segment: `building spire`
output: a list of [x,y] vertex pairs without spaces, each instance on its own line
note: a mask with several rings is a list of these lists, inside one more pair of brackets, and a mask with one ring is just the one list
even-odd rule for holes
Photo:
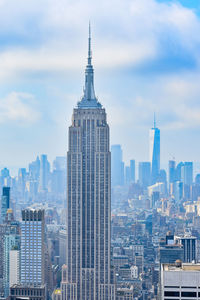
[[156,115],[154,111],[154,128],[156,128]]
[[91,45],[91,26],[89,21],[89,30],[88,45],[88,65],[91,65],[92,56]]
[[78,107],[81,108],[94,108],[101,107],[101,105],[98,101],[95,95],[94,86],[94,72],[92,62],[91,40],[91,26],[89,21],[89,25],[88,44],[88,52],[87,65],[85,71],[85,77],[84,94],[81,100],[78,104]]

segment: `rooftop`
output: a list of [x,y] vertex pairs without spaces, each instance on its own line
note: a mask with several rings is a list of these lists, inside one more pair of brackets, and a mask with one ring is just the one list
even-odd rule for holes
[[196,271],[200,271],[200,263],[183,263],[179,265],[179,266],[175,264],[162,264],[162,267],[164,271],[180,271],[178,272],[185,271],[192,271],[192,272]]

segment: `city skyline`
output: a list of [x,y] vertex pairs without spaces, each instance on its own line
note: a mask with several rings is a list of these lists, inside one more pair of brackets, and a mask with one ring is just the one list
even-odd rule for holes
[[[173,297],[198,299],[200,292],[200,166],[199,148],[200,106],[199,98],[200,59],[200,0],[102,0],[100,4],[96,1],[82,0],[46,0],[42,2],[19,0],[17,7],[14,1],[0,0],[0,96],[0,145],[1,149],[0,172],[0,300],[124,300],[168,300]],[[85,72],[80,72],[85,64]]]
[[[199,71],[199,41],[198,34],[200,26],[199,5],[197,1],[177,1],[133,0],[125,3],[119,0],[117,6],[111,1],[105,5],[107,13],[95,2],[91,4],[82,1],[71,4],[60,1],[57,5],[47,0],[44,6],[31,1],[27,4],[21,0],[18,7],[1,2],[1,20],[0,77],[1,81],[0,90],[0,127],[2,155],[0,165],[10,167],[19,167],[34,159],[36,153],[47,153],[51,160],[57,155],[66,155],[63,149],[67,149],[67,138],[64,125],[71,117],[70,107],[75,106],[83,85],[81,65],[87,51],[84,37],[87,33],[87,22],[91,19],[94,36],[95,61],[97,82],[96,91],[99,98],[103,99],[109,115],[108,122],[111,129],[111,144],[121,144],[124,150],[125,162],[133,158],[139,161],[148,161],[148,131],[152,124],[153,112],[156,111],[158,126],[161,130],[161,162],[166,162],[173,157],[180,161],[199,161],[198,151],[199,117],[198,85]],[[77,13],[73,18],[73,10]],[[84,10],[84,17],[80,14]]]

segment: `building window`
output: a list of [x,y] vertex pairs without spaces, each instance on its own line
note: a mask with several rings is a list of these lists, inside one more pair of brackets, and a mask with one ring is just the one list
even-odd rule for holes
[[181,297],[196,297],[197,295],[197,293],[195,292],[191,292],[187,291],[189,292],[181,292]]
[[180,293],[176,291],[165,291],[164,294],[164,296],[175,297],[179,297],[179,295]]

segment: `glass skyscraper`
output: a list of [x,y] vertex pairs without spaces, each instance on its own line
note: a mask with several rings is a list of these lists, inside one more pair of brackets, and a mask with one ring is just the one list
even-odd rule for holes
[[67,270],[66,283],[62,285],[63,292],[67,300],[95,300],[99,299],[106,300],[110,300],[115,299],[115,291],[110,264],[111,260],[111,251],[110,247],[111,237],[110,221],[111,215],[111,156],[109,142],[109,127],[107,123],[105,110],[95,96],[93,80],[93,67],[91,61],[91,38],[89,33],[89,39],[88,62],[85,73],[85,85],[84,94],[81,100],[73,110],[72,123],[69,129],[69,138],[67,158]]
[[160,130],[156,127],[155,116],[154,118],[154,126],[150,131],[150,153],[151,171],[151,183],[154,184],[156,183],[160,172]]

